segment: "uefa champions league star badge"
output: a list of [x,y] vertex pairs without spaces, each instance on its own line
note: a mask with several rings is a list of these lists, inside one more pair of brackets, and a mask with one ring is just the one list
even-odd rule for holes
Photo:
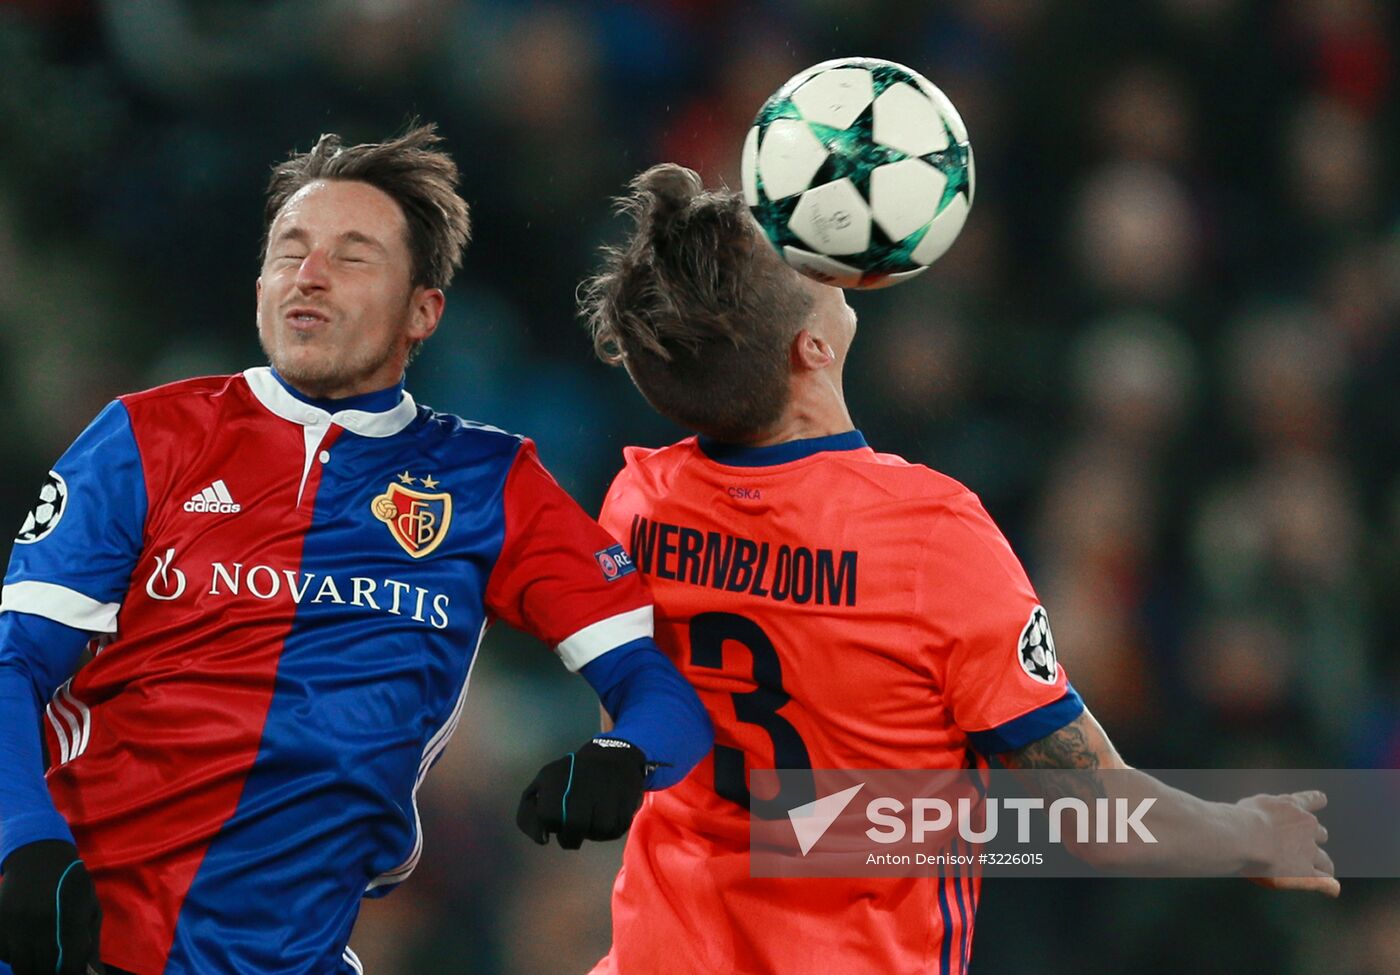
[[38,502],[27,514],[15,541],[20,544],[29,544],[41,540],[56,528],[67,507],[68,491],[66,483],[62,477],[54,471],[50,471],[45,482],[41,488]]
[[1058,671],[1056,653],[1048,622],[1048,617],[1043,607],[1035,606],[1020,636],[1018,643],[1018,653],[1021,666],[1032,679],[1047,684],[1054,684]]
[[421,482],[424,487],[433,488],[440,483],[430,476],[417,479],[405,470],[379,495],[371,501],[371,510],[375,518],[385,524],[394,540],[412,557],[421,558],[436,550],[445,537],[451,521],[452,509],[450,493],[426,493],[407,486]]

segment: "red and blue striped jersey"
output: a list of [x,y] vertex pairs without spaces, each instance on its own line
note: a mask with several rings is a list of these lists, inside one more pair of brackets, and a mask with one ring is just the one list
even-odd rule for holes
[[548,476],[529,440],[423,408],[397,389],[380,408],[327,410],[294,395],[269,368],[232,376],[192,380],[120,398],[104,412],[57,464],[13,551],[0,609],[43,617],[102,636],[95,657],[53,695],[45,713],[49,790],[95,880],[104,911],[102,959],[134,973],[338,972],[359,970],[346,946],[362,895],[383,893],[410,875],[423,850],[415,793],[458,723],[477,651],[488,622],[498,617],[539,637],[574,671],[614,647],[652,634],[652,608],[640,575],[619,569],[617,544]]

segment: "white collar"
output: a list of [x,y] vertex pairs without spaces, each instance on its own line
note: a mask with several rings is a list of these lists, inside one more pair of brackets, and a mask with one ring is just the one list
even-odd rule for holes
[[306,427],[321,427],[333,423],[357,435],[374,438],[383,438],[395,435],[407,427],[417,415],[417,406],[411,395],[405,390],[398,403],[387,411],[375,413],[358,410],[345,410],[332,413],[297,399],[278,382],[268,366],[248,368],[243,375],[256,399],[271,412],[281,418]]

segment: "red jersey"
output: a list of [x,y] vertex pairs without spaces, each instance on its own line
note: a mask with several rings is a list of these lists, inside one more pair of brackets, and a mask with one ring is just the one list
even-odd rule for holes
[[657,641],[694,685],[714,722],[717,748],[679,786],[648,795],[631,829],[613,896],[614,945],[594,975],[709,975],[713,973],[960,973],[967,967],[979,882],[969,877],[751,878],[748,851],[750,810],[772,800],[749,796],[747,771],[756,768],[955,769],[985,765],[985,755],[1021,747],[1069,724],[1084,708],[1056,661],[1045,615],[1019,561],[974,494],[949,477],[892,455],[876,453],[854,432],[761,448],[741,448],[692,438],[659,450],[630,448],[599,516],[653,585]]

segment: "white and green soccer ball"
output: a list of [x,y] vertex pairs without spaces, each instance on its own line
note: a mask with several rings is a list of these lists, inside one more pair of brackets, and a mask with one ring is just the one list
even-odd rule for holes
[[825,61],[795,75],[763,104],[747,136],[741,159],[744,197],[772,245],[791,267],[824,283],[846,288],[879,288],[917,276],[947,251],[964,225],[974,195],[974,163],[965,125],[947,96],[917,72],[891,61],[855,57]]

